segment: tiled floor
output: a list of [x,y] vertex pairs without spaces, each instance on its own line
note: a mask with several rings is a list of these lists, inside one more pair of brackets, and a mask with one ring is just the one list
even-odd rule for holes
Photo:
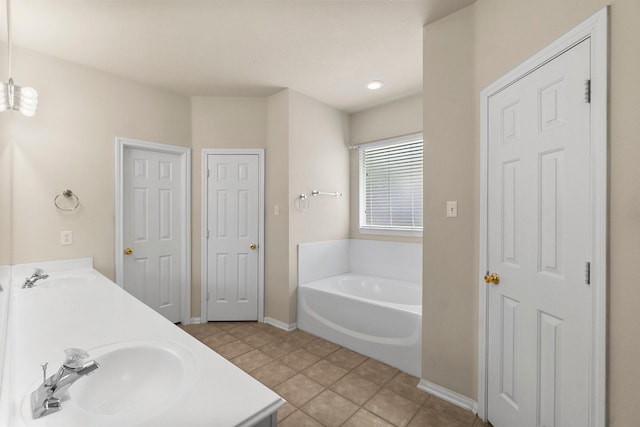
[[475,415],[418,389],[418,379],[389,366],[299,330],[287,332],[268,325],[250,322],[210,322],[206,324],[186,325],[180,327],[282,396],[288,403],[278,411],[278,425],[284,427],[344,426],[349,427],[487,427]]

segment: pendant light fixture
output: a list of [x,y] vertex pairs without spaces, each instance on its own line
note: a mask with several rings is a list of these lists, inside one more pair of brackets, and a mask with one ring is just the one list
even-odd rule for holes
[[24,115],[28,117],[34,116],[38,105],[38,93],[34,88],[28,87],[22,87],[14,84],[12,77],[12,54],[11,31],[11,17],[10,0],[5,0],[6,2],[8,61],[9,78],[8,83],[0,82],[0,112],[8,109],[19,111]]

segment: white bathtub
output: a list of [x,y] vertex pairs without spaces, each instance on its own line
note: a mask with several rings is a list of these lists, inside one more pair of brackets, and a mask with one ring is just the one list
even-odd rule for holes
[[298,328],[388,364],[412,375],[420,377],[421,369],[421,339],[422,293],[421,284],[397,280],[351,273],[346,273],[298,285]]

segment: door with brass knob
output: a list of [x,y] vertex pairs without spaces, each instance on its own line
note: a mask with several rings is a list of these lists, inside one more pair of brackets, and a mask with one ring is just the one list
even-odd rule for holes
[[261,204],[261,185],[260,176],[262,168],[259,153],[206,153],[206,167],[210,171],[203,185],[206,196],[206,210],[203,214],[209,234],[206,244],[204,279],[206,283],[205,306],[202,311],[208,321],[254,321],[259,319],[261,270],[262,254],[260,229],[261,217],[264,208]]
[[593,398],[594,382],[593,368],[594,342],[593,294],[589,282],[589,268],[584,264],[592,257],[594,228],[592,212],[598,211],[593,203],[595,167],[589,104],[584,102],[585,81],[590,81],[591,65],[590,40],[584,40],[533,70],[519,70],[517,81],[501,81],[485,94],[484,147],[486,178],[485,196],[487,205],[482,227],[486,233],[486,257],[481,264],[485,283],[481,288],[486,297],[486,306],[480,308],[486,327],[486,370],[480,390],[484,392],[488,422],[497,427],[572,426],[594,425],[594,408],[601,404]]
[[121,190],[122,209],[116,214],[120,219],[119,244],[118,263],[120,263],[120,272],[116,274],[118,283],[129,293],[174,323],[191,318],[187,301],[183,297],[183,288],[186,294],[188,257],[186,229],[189,219],[186,213],[187,201],[185,195],[190,193],[189,186],[190,173],[187,166],[188,148],[165,149],[164,144],[147,144],[143,147],[122,141],[121,150],[121,168],[117,175],[121,178]]
[[497,273],[489,274],[489,272],[487,272],[487,273],[484,277],[485,283],[493,283],[494,285],[498,285],[500,281],[500,277]]

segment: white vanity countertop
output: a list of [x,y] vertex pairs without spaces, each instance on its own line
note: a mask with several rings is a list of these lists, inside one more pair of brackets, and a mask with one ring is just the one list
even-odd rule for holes
[[[135,425],[148,426],[206,426],[211,427],[250,426],[275,412],[284,402],[278,395],[163,317],[93,269],[89,258],[73,262],[49,263],[14,266],[9,313],[9,322],[0,407],[5,416],[0,419],[0,424],[7,422],[12,426],[70,426],[64,404],[61,411],[33,420],[27,402],[31,393],[42,381],[41,362],[49,362],[48,376],[57,371],[64,358],[64,349],[73,347],[87,350],[91,359],[92,349],[111,344],[130,341],[147,342],[166,342],[186,349],[191,360],[188,369],[197,374],[183,391],[179,391],[160,409],[151,414],[146,413],[140,418],[134,413]],[[40,281],[32,289],[19,289],[25,277],[29,277],[36,265],[50,275],[49,280],[67,277],[84,277],[87,282],[71,281],[69,286],[44,286],[47,280]],[[115,418],[105,415],[86,419],[79,425],[114,425]],[[86,378],[80,378],[70,391]],[[91,375],[99,375],[99,369]]]

